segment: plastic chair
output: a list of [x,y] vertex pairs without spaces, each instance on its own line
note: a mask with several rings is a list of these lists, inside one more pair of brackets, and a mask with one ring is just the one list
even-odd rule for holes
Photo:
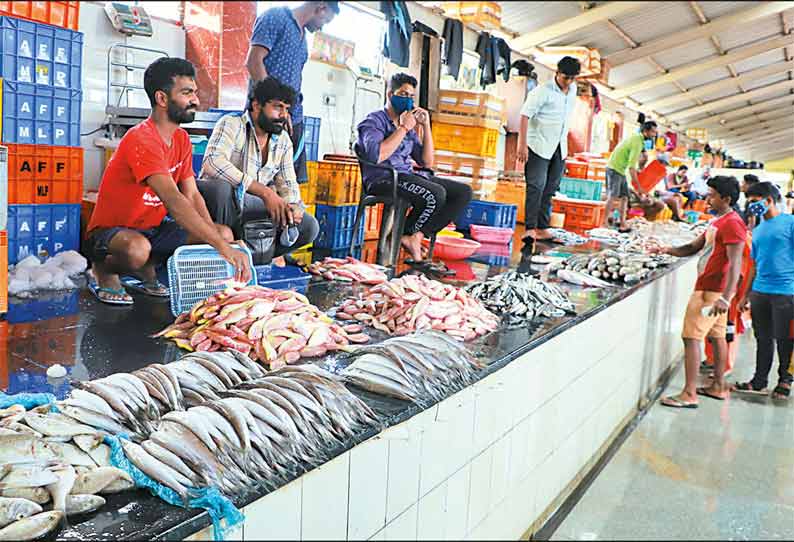
[[[367,160],[364,150],[360,143],[356,142],[353,148],[363,173],[364,167],[377,169],[388,172],[392,180],[392,192],[388,195],[368,194],[363,187],[356,214],[353,231],[357,231],[364,217],[366,207],[380,203],[384,203],[384,211],[379,232],[377,260],[378,264],[391,267],[396,269],[400,251],[401,232],[404,231],[407,212],[411,206],[410,201],[398,195],[398,172],[387,163],[378,164]],[[431,261],[436,239],[435,232],[430,239],[427,260]],[[355,235],[348,252],[352,255],[355,243]],[[388,237],[389,232],[391,232],[390,244]]]

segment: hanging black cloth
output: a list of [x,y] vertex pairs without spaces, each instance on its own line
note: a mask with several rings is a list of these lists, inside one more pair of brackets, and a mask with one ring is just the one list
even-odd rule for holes
[[444,46],[443,50],[444,56],[444,62],[448,67],[449,74],[456,79],[458,78],[463,52],[463,27],[461,21],[454,19],[446,19],[444,24],[442,36],[444,40]]
[[501,38],[492,38],[492,40],[495,44],[498,55],[495,59],[495,64],[497,67],[497,73],[502,70],[503,79],[505,82],[509,81],[510,76],[511,56],[511,50],[508,44]]
[[408,10],[405,1],[400,0],[396,1],[380,1],[380,8],[388,24],[387,31],[384,38],[384,43],[383,54],[391,61],[401,67],[408,67],[410,54],[410,43],[413,28]]
[[484,88],[488,85],[495,83],[497,79],[497,69],[501,66],[504,70],[502,73],[505,81],[509,80],[511,51],[508,45],[503,39],[493,37],[485,31],[479,36],[476,48],[476,52],[480,55],[479,67],[481,68],[481,77],[480,84]]

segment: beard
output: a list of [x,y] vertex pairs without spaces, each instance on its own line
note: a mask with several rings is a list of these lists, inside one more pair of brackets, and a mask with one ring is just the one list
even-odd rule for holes
[[268,133],[277,135],[281,133],[284,129],[286,125],[286,120],[274,120],[267,117],[264,112],[260,110],[260,112],[257,118],[257,125],[263,130]]
[[196,110],[191,106],[180,108],[174,101],[169,101],[167,108],[167,115],[170,121],[177,124],[189,123],[194,122]]

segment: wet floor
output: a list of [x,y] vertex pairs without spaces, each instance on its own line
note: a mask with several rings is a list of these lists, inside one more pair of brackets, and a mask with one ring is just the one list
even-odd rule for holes
[[[655,404],[552,536],[552,540],[667,540],[686,539],[759,540],[792,539],[794,535],[794,403],[773,401],[768,397],[734,395],[724,403],[702,397],[698,410],[674,410]],[[755,345],[751,332],[740,337],[736,366],[728,382],[747,381],[753,374]],[[672,380],[664,394],[677,392],[684,383],[683,366]],[[777,367],[776,361],[770,381],[774,386]]]

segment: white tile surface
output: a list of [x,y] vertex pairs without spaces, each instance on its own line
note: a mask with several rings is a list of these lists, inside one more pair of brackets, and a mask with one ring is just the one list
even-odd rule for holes
[[426,426],[422,433],[421,444],[420,497],[425,495],[449,476],[452,472],[452,468],[448,461],[448,451],[450,440],[456,437],[450,434],[450,424],[442,421],[434,421]]
[[465,536],[467,523],[470,487],[470,477],[471,465],[469,464],[451,476],[447,484],[447,508],[445,530],[445,540],[460,540]]
[[418,527],[417,531],[419,540],[442,540],[445,538],[446,516],[448,486],[446,482],[433,490],[419,501],[417,512],[418,514]]
[[298,479],[254,502],[242,509],[246,518],[244,530],[244,535],[249,540],[301,540],[302,491],[303,477]]
[[497,415],[496,406],[496,396],[499,392],[495,386],[494,380],[488,379],[484,379],[474,385],[474,393],[476,401],[475,406],[474,429],[474,446],[473,451],[475,455],[481,453],[495,438],[496,423],[495,416]]
[[493,448],[488,448],[481,454],[473,459],[471,466],[471,483],[469,497],[469,508],[467,526],[467,530],[471,529],[482,521],[489,511],[491,486],[491,472],[493,456]]
[[350,479],[348,521],[347,538],[358,540],[369,538],[384,526],[386,522],[387,479],[388,469],[389,441],[375,437],[353,448],[350,453]]
[[512,431],[510,435],[511,441],[508,464],[509,472],[508,485],[511,489],[520,484],[529,472],[529,459],[528,455],[529,445],[529,432],[532,419],[531,417],[520,422]]
[[418,432],[414,434],[405,431],[405,439],[394,439],[388,441],[389,451],[387,502],[386,522],[391,521],[418,500],[421,463],[421,448],[422,434]]
[[393,540],[397,541],[402,540],[416,540],[417,524],[417,506],[413,505],[385,527],[383,540],[389,541]]
[[491,486],[489,498],[489,511],[500,506],[507,493],[509,470],[510,448],[512,439],[512,435],[509,433],[494,444],[493,449],[493,455],[491,471]]
[[439,404],[439,420],[448,424],[449,437],[446,460],[450,473],[457,470],[470,461],[473,456],[475,397],[473,389],[469,387],[453,396],[452,400],[444,401]]
[[350,451],[342,455],[303,476],[301,532],[303,540],[345,540],[347,536],[348,496],[350,465]]

